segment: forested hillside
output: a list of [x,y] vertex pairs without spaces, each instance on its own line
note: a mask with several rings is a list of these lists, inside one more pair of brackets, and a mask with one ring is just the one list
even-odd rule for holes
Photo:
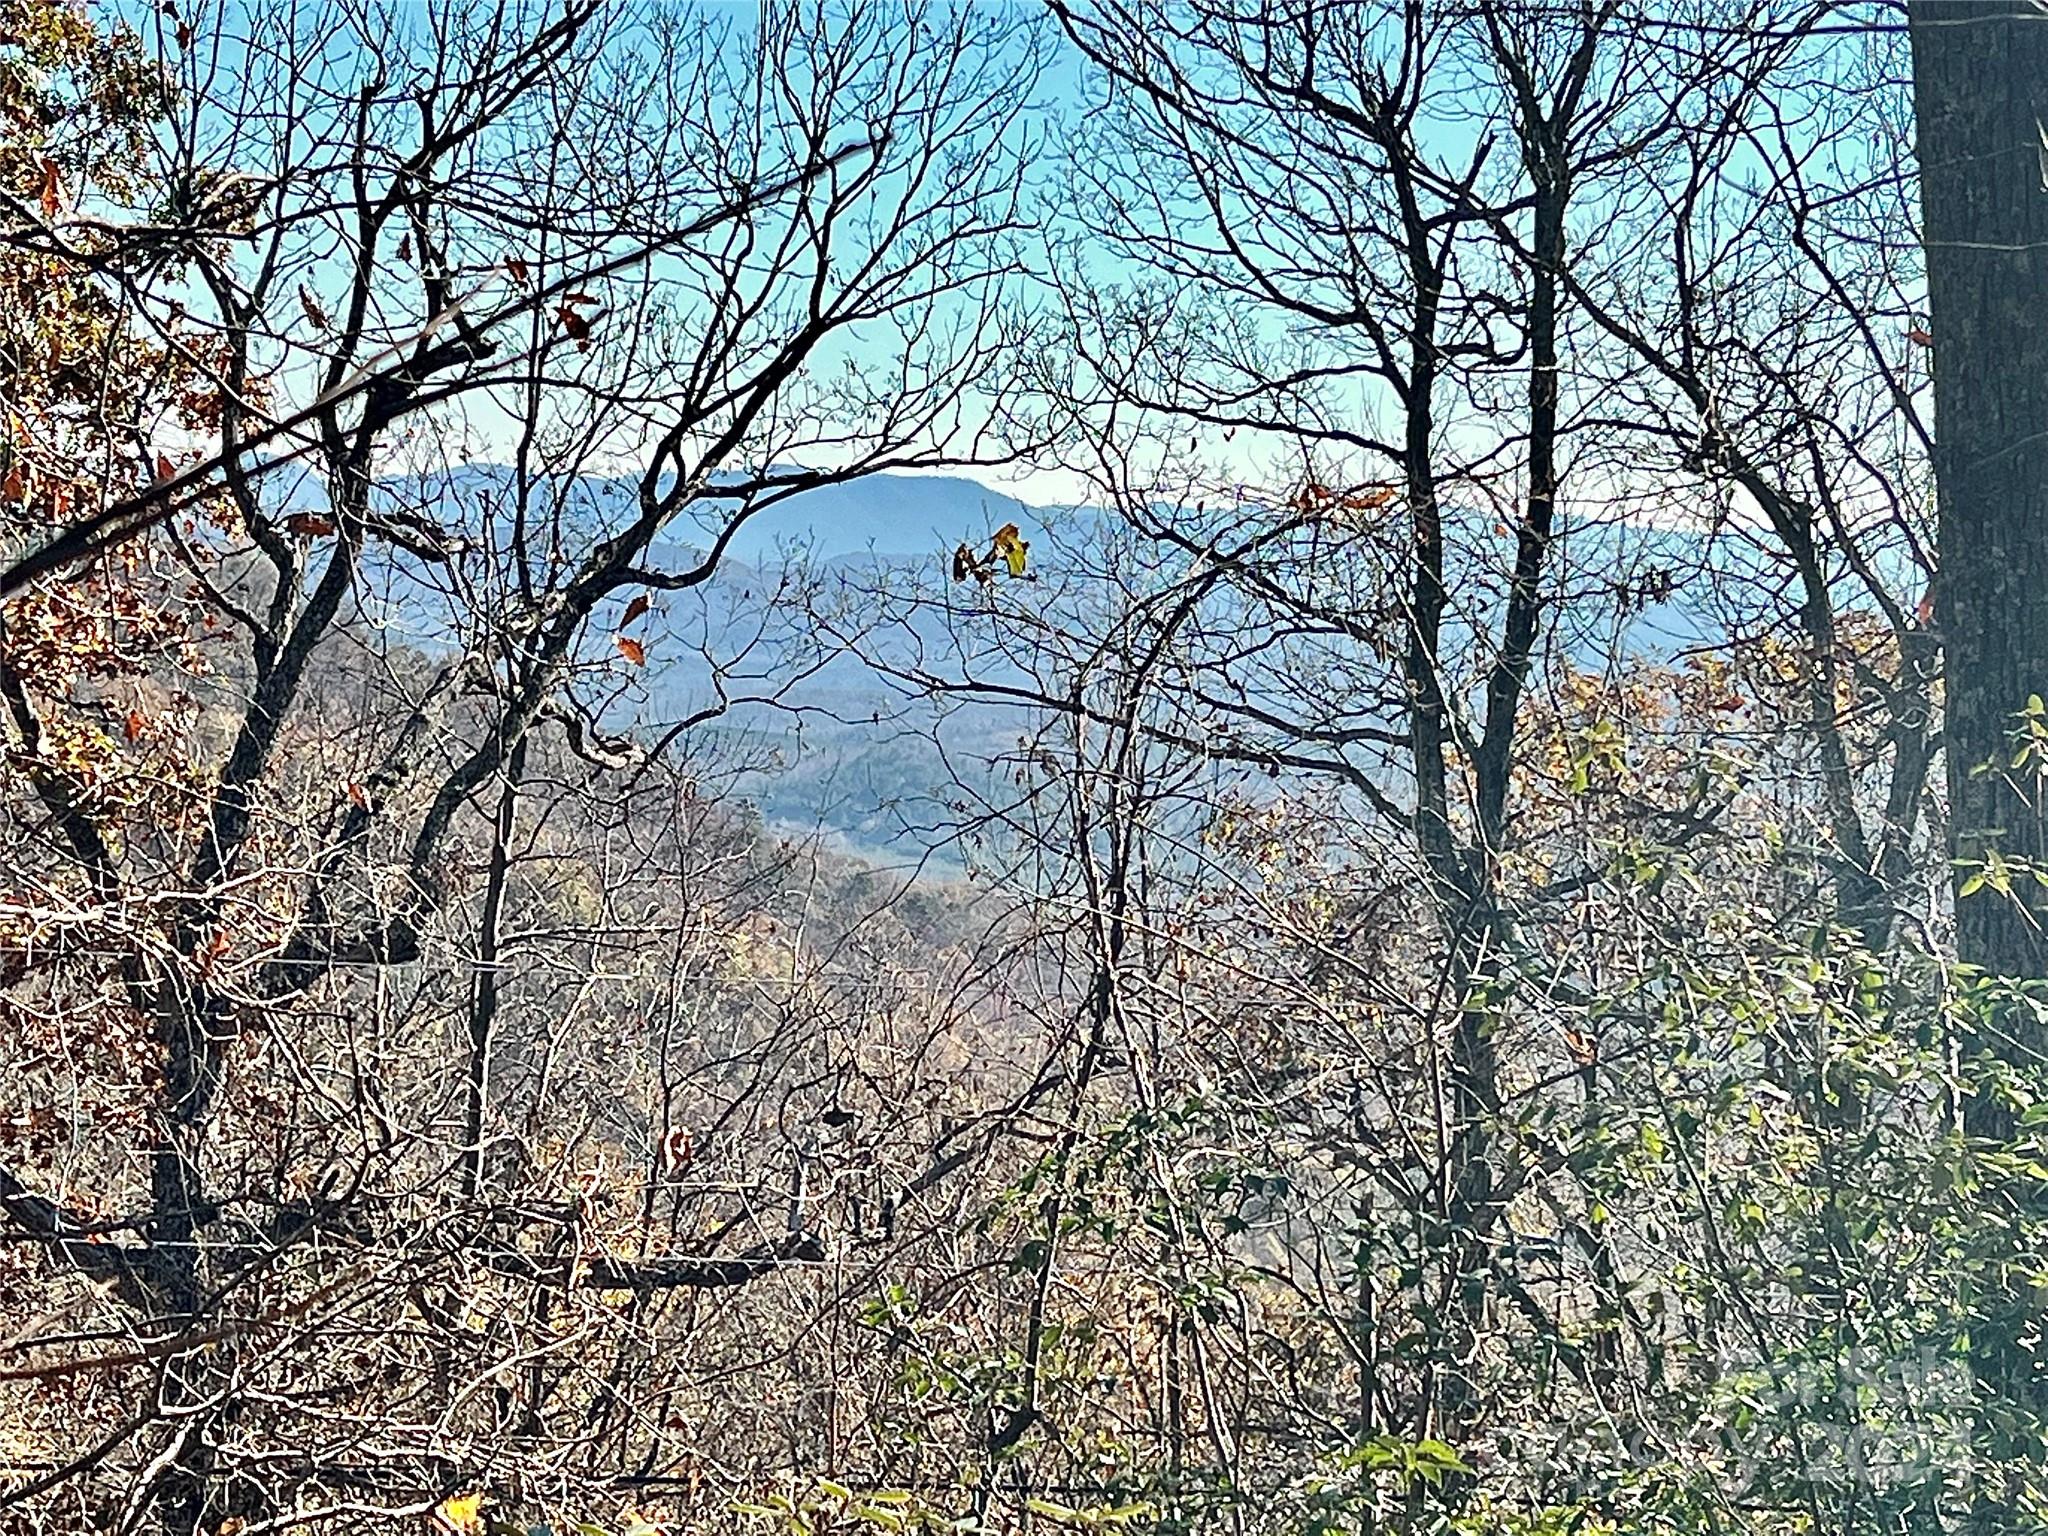
[[1971,1536],[2048,1529],[2048,944],[2048,14],[2033,0],[762,0],[750,5],[629,0],[0,0],[0,1533],[661,1536],[1100,1531],[1163,1536]]

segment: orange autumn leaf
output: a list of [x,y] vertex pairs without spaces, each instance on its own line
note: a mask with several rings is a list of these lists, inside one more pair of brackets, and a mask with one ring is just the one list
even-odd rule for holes
[[137,710],[130,710],[124,724],[124,733],[126,741],[133,743],[140,738],[146,727],[145,717]]
[[616,646],[622,655],[631,663],[637,666],[645,664],[645,647],[638,641],[628,636],[620,635],[615,637]]
[[55,220],[60,206],[60,168],[54,160],[44,157],[41,161],[42,180],[40,203],[45,218]]
[[210,973],[216,963],[228,953],[232,943],[228,930],[224,927],[216,929],[209,940],[195,949],[193,959],[202,973]]
[[1368,486],[1354,492],[1342,492],[1312,479],[1302,485],[1288,503],[1289,509],[1301,512],[1365,512],[1384,507],[1395,499],[1399,492],[1394,487],[1382,485]]
[[650,598],[644,593],[634,597],[627,606],[621,621],[622,625],[630,624],[647,612],[650,606]]
[[528,263],[524,259],[510,258],[505,264],[508,273],[516,283],[525,284],[528,278],[530,270]]
[[327,517],[309,513],[297,513],[286,519],[285,526],[288,531],[296,535],[309,536],[322,536],[335,532],[335,523]]

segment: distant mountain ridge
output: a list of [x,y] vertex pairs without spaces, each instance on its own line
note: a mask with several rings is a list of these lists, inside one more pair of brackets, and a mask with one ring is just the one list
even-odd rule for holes
[[[727,547],[731,557],[755,567],[776,563],[786,549],[800,547],[823,560],[870,553],[918,558],[961,542],[981,540],[1002,523],[1038,521],[1045,510],[963,475],[881,472],[805,490],[751,516]],[[511,467],[482,461],[459,464],[444,471],[394,477],[380,488],[405,501],[462,500],[484,493],[507,495],[515,478]],[[738,503],[713,495],[698,501],[663,533],[663,543],[701,549],[720,530]],[[570,495],[595,507],[638,496],[638,475],[576,475]],[[293,475],[277,495],[281,507],[319,513],[328,509],[324,490],[315,476]]]
[[[717,698],[705,660],[748,653],[740,674],[727,676],[733,694],[747,693],[746,673],[768,692],[775,674],[804,673],[773,705],[745,707],[701,728],[706,748],[769,761],[740,775],[739,787],[773,824],[837,835],[862,852],[897,856],[931,844],[917,826],[972,761],[1014,746],[1019,723],[1010,706],[957,702],[946,725],[946,749],[903,715],[903,693],[854,653],[794,667],[791,648],[803,650],[805,615],[780,599],[777,574],[793,556],[862,587],[890,572],[919,568],[935,578],[961,542],[981,548],[1002,523],[1019,523],[1039,558],[1058,562],[1063,538],[1086,544],[1092,523],[1109,515],[1088,508],[1040,508],[963,476],[878,473],[801,492],[750,518],[729,545],[719,573],[701,588],[657,598],[645,668],[622,674],[611,725],[655,733]],[[1714,628],[1680,592],[1662,592],[1618,616],[1620,629],[1561,637],[1568,651],[1596,665],[1601,657],[1666,655],[1714,640]],[[389,482],[390,495],[411,505],[504,498],[514,475],[506,466],[472,462],[440,474]],[[664,530],[645,558],[651,570],[687,570],[716,535],[736,503],[709,497]],[[590,527],[616,525],[619,510],[640,493],[637,475],[580,477],[555,491],[591,507]],[[453,638],[403,595],[407,584],[394,567],[384,619],[431,649]],[[938,616],[928,610],[905,619],[907,643],[944,669],[945,640]],[[619,664],[610,630],[624,610],[624,596],[597,616],[587,654]],[[1673,564],[1700,557],[1697,539],[1651,532],[1637,562],[1666,544]],[[325,505],[309,479],[283,502],[294,509],[315,510]]]

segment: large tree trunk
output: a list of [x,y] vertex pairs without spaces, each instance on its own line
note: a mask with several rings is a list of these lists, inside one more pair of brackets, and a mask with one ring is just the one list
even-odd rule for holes
[[[2048,695],[2048,12],[2032,0],[1913,0],[1910,17],[1935,376],[1935,463],[1940,503],[1937,620],[1945,642],[1946,758],[1959,893],[1989,852],[2048,866],[2048,838],[2032,767],[2014,770],[2009,736],[2030,695]],[[2048,977],[2048,892],[2026,877],[2012,881],[2013,897],[1988,882],[1957,902],[1958,957],[1998,975]]]
[[[2031,695],[2048,694],[2048,12],[2031,0],[1914,0],[1909,11],[1935,375],[1935,465],[1939,498],[1937,620],[1944,639],[1945,746],[1956,876],[1958,957],[1997,976],[2048,978],[2048,893],[2025,866],[2048,867],[2036,763],[2016,760],[2010,736]],[[2038,1319],[2024,1285],[1987,1286],[1970,1319],[1971,1363],[1978,1382],[1971,1528],[1985,1534],[2016,1529],[2040,1474],[2040,1424],[2048,1403]],[[2025,1065],[2035,1060],[2039,1032],[2020,1008],[1992,1007],[1965,1053]],[[2004,1141],[2014,1130],[2003,1105],[1982,1093],[1969,1100],[1964,1125],[1976,1137]],[[2042,1214],[2037,1197],[2022,1191],[2018,1246]],[[1978,879],[1998,858],[2017,861],[2007,878]]]

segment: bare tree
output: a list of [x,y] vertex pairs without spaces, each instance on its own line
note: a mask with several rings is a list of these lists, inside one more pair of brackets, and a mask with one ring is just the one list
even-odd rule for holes
[[[1184,1262],[1211,1276],[1235,1325],[1163,1302],[1182,1348],[1244,1372],[1182,1413],[1162,1448],[1177,1509],[1252,1520],[1227,1494],[1203,1506],[1185,1478],[1241,1490],[1260,1462],[1251,1426],[1287,1425],[1299,1455],[1339,1457],[1374,1517],[1429,1519],[1420,1474],[1385,1461],[1441,1436],[1532,1479],[1603,1475],[1528,1462],[1530,1414],[1642,1436],[1708,1489],[1691,1437],[1723,1382],[1799,1334],[1798,1301],[1743,1295],[1745,1237],[1678,1188],[1639,1205],[1606,1150],[1641,1123],[1660,1150],[1712,1118],[1656,1066],[1673,1025],[1631,990],[1695,985],[1685,949],[1708,922],[1663,884],[1722,880],[1833,954],[1930,939],[1924,792],[1934,750],[1925,424],[1910,183],[1890,167],[1829,164],[1827,148],[1853,136],[1902,143],[1897,50],[1841,40],[1804,10],[1760,20],[1707,9],[1658,22],[1592,7],[1054,6],[1068,35],[1101,72],[1101,96],[1073,155],[1075,241],[1053,268],[1074,332],[1044,377],[1125,536],[1034,549],[1035,586],[962,585],[959,657],[899,667],[912,687],[1033,707],[1069,731],[1127,737],[1146,765],[1093,768],[1140,850],[1124,927],[1157,946],[1130,977],[1134,1078],[1172,1103],[1172,1082],[1217,1108],[1199,1129],[1123,1123],[1121,1083],[1096,1102],[1104,1143],[1215,1156],[1214,1184],[1132,1178],[1131,1198],[1175,1209],[1291,1171],[1285,1192],[1230,1207],[1242,1244],[1194,1225],[1149,1254],[1071,1255],[1160,1277]],[[1765,1051],[1716,1065],[1785,1086],[1809,1132],[1849,1163],[1885,1103],[1902,1139],[1868,1143],[1909,1164],[1942,1137],[1940,1095],[1915,1072],[1890,1089],[1845,1086],[1827,1027],[1787,1012]],[[1845,1530],[1946,1496],[1797,1484],[1785,1507]],[[1891,1309],[1890,1272],[1845,1261],[1839,1205],[1768,1263],[1819,1245],[1843,1295]],[[1661,1255],[1677,1221],[1717,1281],[1699,1312],[1678,1300]],[[1028,824],[1003,782],[982,787],[985,814],[1091,862],[1076,821]],[[1014,799],[1041,817],[1070,792],[1026,749]],[[1430,1473],[1469,1491],[1487,1480],[1435,1462]]]
[[[1278,554],[1373,561],[1375,580],[1314,591],[1268,561],[1236,558],[1226,580],[1304,644],[1299,664],[1318,669],[1333,652],[1399,658],[1395,670],[1363,696],[1255,697],[1223,661],[1206,697],[1250,735],[1246,754],[1274,753],[1266,739],[1315,742],[1355,790],[1408,833],[1436,897],[1444,942],[1447,1120],[1444,1231],[1458,1235],[1435,1382],[1425,1393],[1416,1432],[1469,1433],[1480,1397],[1469,1375],[1489,1289],[1482,1255],[1514,1191],[1490,1138],[1501,1107],[1493,998],[1513,967],[1515,916],[1499,870],[1510,847],[1517,730],[1545,617],[1559,598],[1560,486],[1574,446],[1600,429],[1591,394],[1570,391],[1563,361],[1571,318],[1567,270],[1602,258],[1569,247],[1574,213],[1629,195],[1611,184],[1659,155],[1705,79],[1697,71],[1658,78],[1651,44],[1600,6],[1569,14],[1491,6],[1454,18],[1419,6],[1374,8],[1272,5],[1247,13],[1056,6],[1068,33],[1112,81],[1117,149],[1082,163],[1098,229],[1156,185],[1155,204],[1123,240],[1135,267],[1167,281],[1134,290],[1128,316],[1078,301],[1095,378],[1080,394],[1224,434],[1260,434],[1295,446],[1292,521],[1258,540]],[[1234,539],[1167,528],[1190,551],[1216,560]],[[1519,372],[1523,407],[1506,420],[1497,392]],[[1155,520],[1142,483],[1124,503],[1141,523]],[[1489,547],[1495,528],[1513,544],[1504,564]],[[1478,102],[1478,125],[1451,126]]]
[[[31,1141],[0,1177],[8,1223],[57,1267],[110,1285],[87,1327],[121,1344],[50,1373],[115,1372],[106,1439],[12,1491],[11,1500],[183,1532],[431,1505],[490,1460],[383,1440],[309,1456],[273,1439],[293,1416],[403,1377],[456,1412],[478,1389],[459,1309],[446,1324],[422,1278],[458,1255],[525,1292],[529,1328],[557,1326],[571,1293],[728,1289],[824,1253],[798,1180],[786,1218],[766,1222],[758,1193],[661,1257],[628,1240],[597,1260],[495,1173],[531,958],[548,948],[518,915],[579,763],[645,775],[674,739],[733,697],[714,666],[714,703],[636,736],[617,696],[657,641],[640,616],[709,582],[739,527],[797,492],[892,467],[1001,460],[1003,360],[1023,322],[1013,294],[1033,37],[1002,16],[830,6],[776,7],[751,33],[699,16],[578,5],[500,10],[326,7],[160,19],[156,38],[109,45],[159,91],[131,168],[94,167],[84,144],[51,143],[56,192],[14,205],[10,243],[105,311],[97,344],[163,360],[88,418],[49,398],[20,451],[34,488],[5,577],[12,744],[35,805],[10,849],[16,989],[56,1010],[21,1059],[29,1098],[96,1075],[68,1042],[81,1031],[125,1056],[94,1088],[119,1100],[55,1158]],[[432,1370],[330,1354],[280,1379],[285,1361],[353,1328],[407,1338],[406,1297],[427,1326]],[[579,940],[599,967],[613,906]],[[147,636],[119,618],[123,604],[163,615]]]

